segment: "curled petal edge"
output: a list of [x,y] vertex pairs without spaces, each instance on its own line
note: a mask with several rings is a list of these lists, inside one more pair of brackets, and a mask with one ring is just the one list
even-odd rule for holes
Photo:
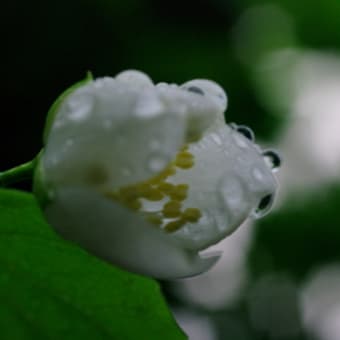
[[154,277],[160,279],[175,279],[193,276],[208,270],[217,262],[222,254],[210,253],[202,254],[182,248],[173,237],[147,223],[142,217],[109,200],[92,190],[80,187],[64,187],[55,191],[53,200],[45,207],[45,213],[48,221],[65,239],[75,242],[90,252],[112,264],[137,273]]

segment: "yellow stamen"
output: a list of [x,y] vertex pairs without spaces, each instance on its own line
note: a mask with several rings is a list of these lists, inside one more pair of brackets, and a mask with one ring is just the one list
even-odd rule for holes
[[139,197],[138,191],[137,191],[135,186],[127,186],[118,190],[118,196],[123,200],[128,200],[135,199]]
[[176,231],[183,227],[185,224],[187,222],[181,219],[178,219],[167,223],[164,228],[164,229],[166,232],[171,233]]
[[[167,167],[158,174],[150,179],[139,183],[121,188],[118,191],[105,193],[106,197],[118,202],[134,211],[140,211],[148,222],[161,228],[165,231],[170,233],[178,230],[184,226],[187,222],[197,222],[201,216],[200,210],[196,208],[188,208],[182,213],[182,202],[185,201],[188,195],[189,185],[184,183],[176,185],[165,181],[170,177],[176,173],[176,168],[187,169],[191,168],[194,164],[194,156],[190,153],[188,145],[184,145],[176,156],[175,161],[170,163]],[[143,200],[154,202],[162,201],[164,198],[165,202],[159,212],[143,212]],[[165,219],[176,218],[165,224]]]
[[153,184],[157,184],[165,180],[176,173],[176,170],[172,163],[168,166],[158,174],[147,181],[147,183]]
[[184,221],[192,222],[192,223],[196,222],[200,219],[202,215],[200,210],[196,208],[187,208],[182,214],[182,219],[186,220]]
[[159,216],[155,214],[149,214],[146,218],[146,220],[152,224],[157,226],[161,226],[162,222],[163,224],[163,219]]
[[136,191],[138,195],[138,197],[144,198],[151,201],[157,201],[161,200],[164,196],[161,191],[158,190],[152,187],[151,184],[144,182],[143,183],[137,184],[136,187]]
[[175,160],[175,165],[180,168],[185,169],[189,169],[193,167],[194,163],[194,156],[188,151],[182,151],[178,153]]
[[164,198],[164,194],[160,191],[156,189],[152,188],[141,197],[145,198],[147,200],[155,202],[158,201],[162,200]]
[[181,215],[181,203],[177,201],[170,201],[164,205],[162,212],[164,217],[169,218],[177,217]]
[[132,200],[130,201],[124,202],[127,207],[135,211],[141,210],[140,209],[142,206],[141,202],[139,200],[135,199],[136,200]]
[[170,183],[165,182],[161,182],[157,187],[160,191],[166,194],[169,194],[174,191],[175,187],[176,186]]
[[174,189],[169,194],[170,198],[174,200],[182,201],[186,199],[189,187],[187,184],[179,184],[174,187]]

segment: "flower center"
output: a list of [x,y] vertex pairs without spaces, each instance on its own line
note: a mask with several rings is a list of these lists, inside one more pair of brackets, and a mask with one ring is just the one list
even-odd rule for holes
[[[177,154],[174,160],[163,170],[158,174],[150,179],[136,184],[123,187],[114,192],[107,192],[105,196],[118,202],[132,210],[142,213],[150,223],[157,226],[170,233],[176,231],[184,226],[188,222],[194,223],[198,221],[202,215],[198,208],[190,208],[183,209],[183,204],[188,195],[189,185],[185,183],[181,184],[173,184],[168,181],[169,177],[175,175],[178,168],[184,170],[191,169],[194,165],[194,156],[189,150],[189,146],[185,145]],[[157,207],[157,209],[148,209],[145,207]]]

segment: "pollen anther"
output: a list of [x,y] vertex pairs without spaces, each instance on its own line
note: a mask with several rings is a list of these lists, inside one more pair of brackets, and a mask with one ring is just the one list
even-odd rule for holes
[[[189,185],[184,183],[176,185],[165,181],[170,177],[176,173],[176,168],[189,169],[194,165],[194,156],[190,153],[188,145],[184,145],[176,156],[175,161],[170,163],[167,167],[158,174],[150,179],[139,183],[121,188],[118,191],[105,193],[105,197],[119,202],[128,208],[134,211],[138,211],[142,212],[148,222],[161,228],[165,231],[169,233],[175,232],[184,226],[188,222],[197,222],[201,216],[200,210],[196,208],[187,208],[182,212],[182,203],[186,200],[188,195]],[[159,211],[155,211],[143,212],[143,200],[154,202],[158,202],[165,201]],[[167,219],[174,219],[169,221]]]
[[187,195],[189,187],[187,184],[177,184],[169,194],[171,198],[171,199],[181,201],[185,200],[187,197]]
[[186,221],[181,219],[178,219],[167,223],[164,228],[165,231],[169,233],[175,232],[176,231],[183,227],[185,225]]
[[194,157],[190,152],[185,149],[185,150],[179,152],[176,157],[175,161],[175,165],[180,168],[185,169],[189,169],[193,167],[194,165]]
[[188,208],[183,212],[182,217],[183,219],[190,222],[197,222],[200,218],[202,215],[200,210],[196,208]]
[[168,201],[164,206],[162,212],[164,217],[168,218],[172,218],[177,217],[181,215],[181,203],[177,201]]

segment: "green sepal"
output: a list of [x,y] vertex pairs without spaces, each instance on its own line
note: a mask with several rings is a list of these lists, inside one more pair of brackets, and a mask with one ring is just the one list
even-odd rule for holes
[[45,175],[44,170],[41,159],[44,150],[41,150],[41,151],[38,155],[35,160],[35,166],[33,178],[33,193],[38,203],[42,210],[44,210],[47,205],[51,202],[51,194],[53,190],[47,183],[45,179]]
[[63,92],[55,101],[50,108],[47,114],[47,116],[43,134],[43,142],[45,146],[51,128],[55,118],[55,116],[61,104],[66,98],[68,96],[77,89],[93,81],[93,76],[92,74],[89,70],[86,75],[85,79],[82,80],[74,84]]

